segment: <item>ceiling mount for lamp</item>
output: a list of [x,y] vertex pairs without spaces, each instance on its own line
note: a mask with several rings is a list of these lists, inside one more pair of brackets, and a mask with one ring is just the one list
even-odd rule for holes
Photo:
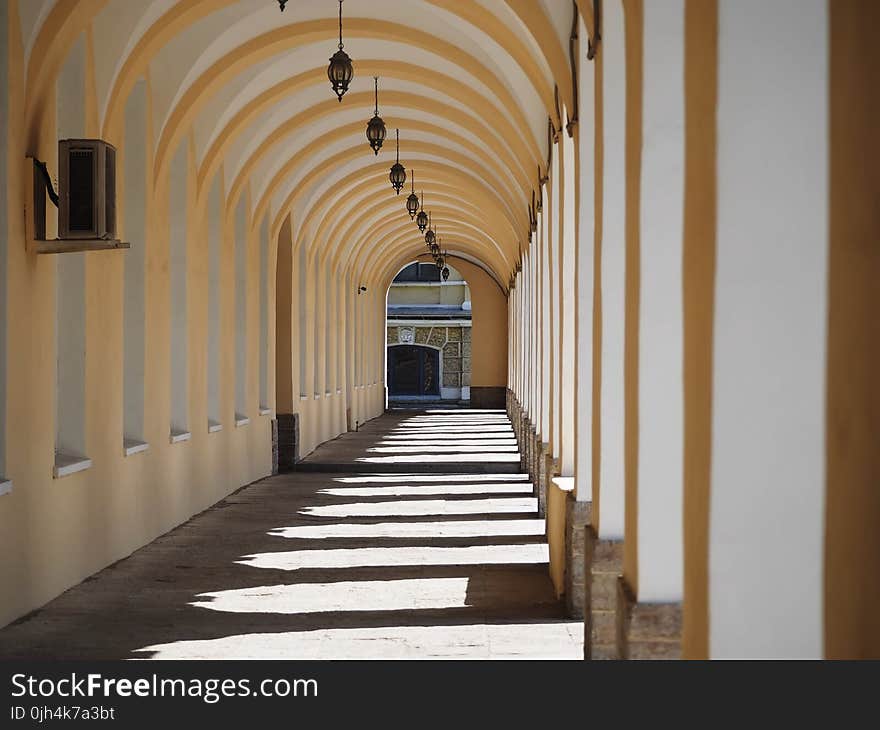
[[399,129],[396,129],[397,155],[397,160],[391,169],[389,177],[393,188],[398,196],[406,181],[406,174],[404,166],[399,162]]
[[347,91],[353,76],[353,67],[351,59],[345,51],[342,38],[342,6],[343,0],[339,0],[339,43],[337,52],[331,57],[327,72],[330,81],[334,92],[337,96],[340,103],[343,96]]
[[420,232],[424,233],[428,225],[428,216],[424,209],[423,200],[424,196],[422,191],[420,205],[420,210],[416,218],[416,222]]
[[374,115],[367,125],[366,134],[367,139],[376,156],[377,156],[387,136],[386,126],[383,119],[379,116],[378,109],[378,77],[374,77],[375,87],[375,108]]
[[282,13],[285,9],[285,6],[288,1],[289,0],[278,0],[280,6],[280,10]]
[[419,199],[414,190],[414,170],[411,177],[412,191],[408,197],[406,203],[406,208],[412,220],[414,219],[419,208]]

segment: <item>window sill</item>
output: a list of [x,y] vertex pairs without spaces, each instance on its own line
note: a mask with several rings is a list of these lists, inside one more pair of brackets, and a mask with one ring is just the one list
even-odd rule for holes
[[237,428],[241,427],[246,426],[250,423],[250,419],[246,416],[241,414],[235,414],[235,427]]
[[314,400],[318,400],[322,398],[322,395],[319,393],[315,393],[314,396]]
[[324,395],[326,397],[324,398],[329,398],[333,396],[333,395],[332,391],[326,391]]
[[310,400],[308,399],[310,398],[306,395],[300,395],[300,401],[303,402]]
[[145,452],[149,449],[149,444],[145,442],[135,439],[123,439],[123,452],[126,457]]
[[223,425],[219,423],[208,420],[208,433],[215,433],[219,432],[223,430]]
[[186,431],[184,432],[178,432],[172,431],[170,435],[170,443],[173,444],[191,440],[192,435],[191,432]]
[[13,486],[12,481],[4,478],[5,477],[0,477],[0,496],[11,494],[13,490]]
[[268,415],[272,412],[271,408],[261,407],[259,410],[259,415],[262,416]]
[[56,454],[53,472],[54,478],[62,478],[91,468],[92,464],[91,459],[85,457],[60,454]]

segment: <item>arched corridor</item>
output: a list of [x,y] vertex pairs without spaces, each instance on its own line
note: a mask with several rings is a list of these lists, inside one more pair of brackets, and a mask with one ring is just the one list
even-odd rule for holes
[[[278,0],[0,0],[0,587],[0,656],[53,652],[54,640],[85,649],[102,618],[124,607],[106,653],[359,655],[362,640],[379,642],[372,654],[451,655],[457,645],[391,628],[413,627],[422,608],[485,656],[528,653],[546,639],[553,655],[591,658],[880,658],[880,483],[877,321],[880,58],[873,35],[880,13],[871,0]],[[467,327],[411,311],[392,321],[388,291],[399,271],[414,261],[461,274],[474,316]],[[469,405],[450,411],[388,411],[388,372],[405,393]],[[332,584],[401,580],[401,605],[370,604],[370,586],[339,596]],[[352,535],[292,537],[316,524],[352,526]],[[260,586],[284,587],[258,611],[248,602]],[[192,623],[168,634],[166,611],[181,607]],[[117,640],[137,615],[149,626],[137,639]],[[399,624],[357,612],[414,612]],[[316,644],[265,637],[311,630]],[[296,620],[270,609],[275,601],[300,605]],[[216,593],[229,610],[213,611],[195,597]]]

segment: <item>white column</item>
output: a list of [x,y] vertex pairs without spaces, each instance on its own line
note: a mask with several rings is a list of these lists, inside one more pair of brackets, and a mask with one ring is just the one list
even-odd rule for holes
[[643,126],[640,227],[641,235],[638,392],[639,404],[638,482],[638,597],[640,601],[681,601],[683,572],[683,286],[682,275],[684,166],[684,0],[668,0],[664,4],[647,3],[644,9]]
[[562,397],[561,386],[561,350],[562,314],[561,310],[562,284],[562,242],[561,207],[563,203],[560,156],[562,152],[562,145],[559,141],[552,150],[550,193],[551,236],[550,240],[551,254],[551,280],[552,344],[551,358],[552,376],[551,390],[552,405],[550,435],[553,459],[560,458]]
[[536,345],[540,360],[541,384],[541,401],[542,405],[539,422],[539,431],[542,443],[548,442],[550,437],[552,409],[552,310],[550,276],[551,261],[550,254],[550,232],[549,228],[550,210],[549,196],[544,188],[544,209],[541,215],[541,298],[537,305],[541,307],[541,340]]
[[560,324],[561,352],[559,369],[560,379],[560,428],[557,440],[560,454],[560,473],[564,476],[573,476],[575,472],[575,436],[576,398],[575,375],[577,366],[575,333],[577,281],[576,248],[577,244],[575,226],[576,208],[575,185],[575,158],[574,141],[564,130],[560,135],[558,150],[563,158],[561,162],[563,190],[561,215],[562,227],[560,238],[561,245],[560,308],[561,320]]
[[594,97],[595,73],[592,63],[586,60],[588,32],[582,18],[579,22],[579,44],[580,72],[578,76],[579,92],[578,151],[578,183],[579,187],[577,261],[578,291],[576,335],[577,341],[577,435],[575,471],[576,475],[576,498],[581,501],[592,501],[592,492],[593,336],[595,190],[594,185],[595,159],[594,155],[595,133]]
[[823,649],[823,565],[828,214],[828,3],[824,0],[721,0],[719,7],[717,252],[713,390],[709,568],[710,596],[710,654],[714,657],[821,657]]
[[622,539],[624,534],[624,348],[625,308],[625,184],[626,80],[623,5],[617,0],[603,3],[604,16],[601,49],[603,55],[603,100],[604,110],[603,133],[603,226],[601,250],[602,324],[600,431],[601,447],[600,470],[599,536],[604,539]]

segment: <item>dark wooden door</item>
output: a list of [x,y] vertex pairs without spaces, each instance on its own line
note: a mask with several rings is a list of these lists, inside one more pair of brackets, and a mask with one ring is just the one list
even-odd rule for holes
[[435,349],[416,345],[399,345],[388,348],[388,378],[390,396],[439,396],[439,351]]

